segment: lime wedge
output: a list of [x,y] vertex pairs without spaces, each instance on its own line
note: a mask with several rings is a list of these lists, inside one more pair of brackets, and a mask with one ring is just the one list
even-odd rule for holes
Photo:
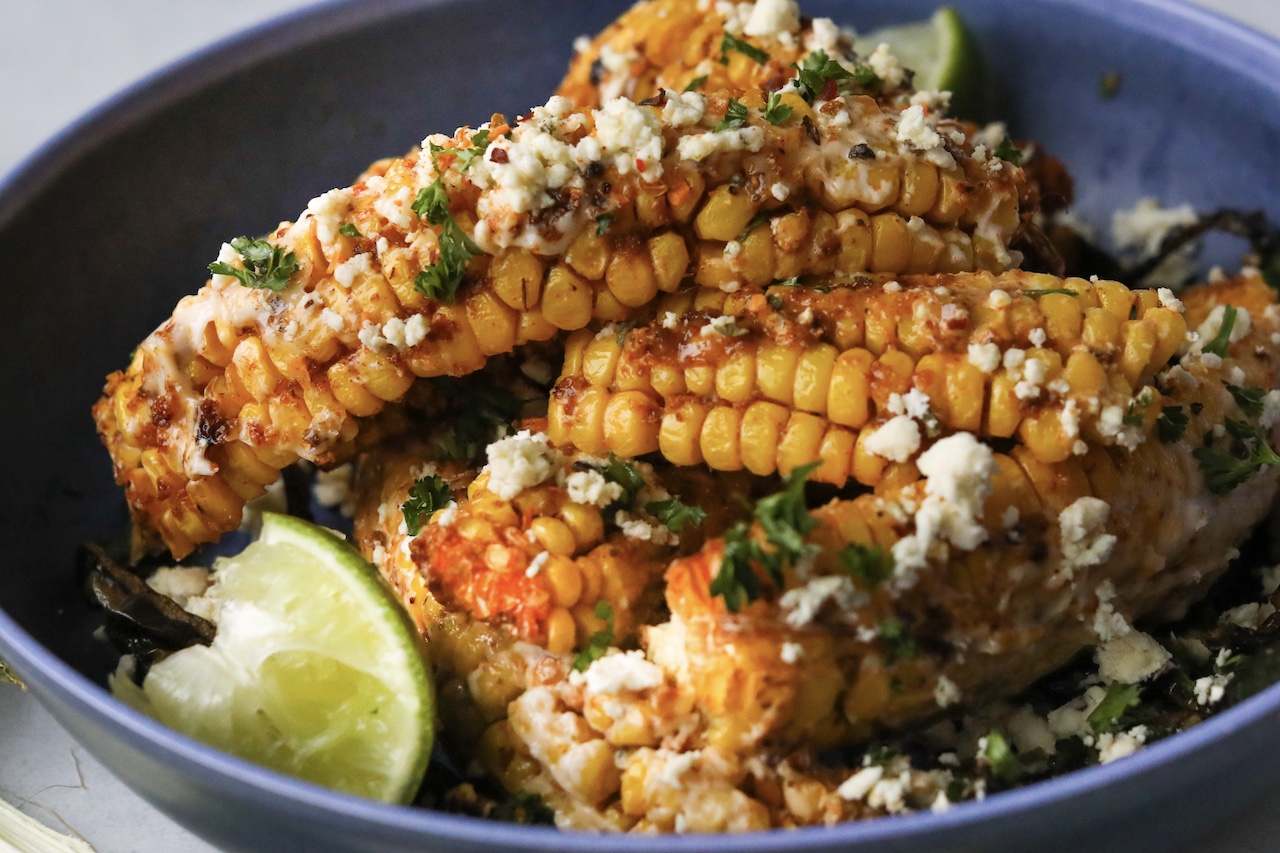
[[869,55],[881,43],[887,43],[902,64],[916,72],[915,85],[918,90],[949,91],[953,92],[951,116],[979,121],[984,118],[987,89],[986,79],[980,52],[975,41],[954,8],[944,5],[928,20],[887,27],[858,37],[854,46],[858,54]]
[[217,560],[209,596],[221,605],[214,644],[187,648],[152,666],[139,690],[125,679],[116,679],[117,694],[171,728],[255,763],[338,790],[384,801],[405,802],[413,797],[421,783],[433,745],[434,693],[418,633],[370,564],[354,548],[332,532],[292,517],[265,513],[260,537],[237,556]]

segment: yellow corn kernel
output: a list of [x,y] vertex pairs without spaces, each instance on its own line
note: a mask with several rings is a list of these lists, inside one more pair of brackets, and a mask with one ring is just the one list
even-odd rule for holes
[[559,517],[569,528],[573,534],[577,545],[576,551],[584,551],[593,547],[600,542],[604,535],[603,522],[600,511],[594,507],[584,506],[568,502],[559,512]]
[[649,382],[654,391],[662,398],[666,398],[685,393],[687,389],[684,380],[684,372],[674,363],[664,361],[650,365],[649,372]]
[[748,407],[743,415],[740,432],[741,438],[741,454],[744,467],[753,474],[762,476],[774,473],[777,469],[777,460],[779,443],[790,414],[786,407],[771,402],[757,401]]
[[865,446],[866,439],[874,433],[874,429],[867,428],[862,430],[857,437],[853,451],[852,464],[852,475],[858,482],[871,486],[877,485],[882,478],[887,461],[882,457],[868,451]]
[[660,194],[643,190],[635,197],[635,205],[636,221],[645,229],[655,229],[661,227],[670,221],[670,211],[665,194]]
[[1026,446],[1018,445],[1013,448],[1011,455],[1026,475],[1036,494],[1047,510],[1056,515],[1076,500],[1091,494],[1088,480],[1080,463],[1074,457],[1058,463],[1041,462]]
[[523,248],[513,248],[505,251],[493,259],[489,269],[489,279],[495,292],[502,301],[512,308],[521,311],[528,311],[536,306],[540,296],[544,273],[543,264],[532,252]]
[[680,235],[673,232],[666,232],[653,236],[648,242],[650,259],[659,290],[670,293],[677,290],[689,267],[690,255],[684,240]]
[[565,523],[557,518],[541,517],[533,519],[530,525],[530,529],[535,538],[544,550],[554,555],[571,556],[576,551],[577,545],[573,533]]
[[840,250],[840,245],[835,216],[824,211],[816,211],[811,220],[810,241],[808,245],[808,256],[805,262],[805,271],[814,275],[828,275],[834,273]]
[[541,310],[546,319],[558,329],[567,330],[581,329],[591,320],[594,299],[592,286],[567,266],[558,263],[548,274],[546,287],[542,297]]
[[275,391],[282,378],[280,373],[272,361],[262,340],[257,337],[246,337],[236,348],[231,359],[236,373],[247,393],[257,400],[267,400]]
[[873,239],[870,217],[864,212],[854,207],[836,213],[836,230],[840,240],[840,252],[836,264],[836,270],[844,275],[871,270]]
[[1156,346],[1151,354],[1147,369],[1153,371],[1157,370],[1169,361],[1185,339],[1187,327],[1184,317],[1176,311],[1164,308],[1153,308],[1143,313],[1143,320],[1153,326],[1156,337]]
[[621,348],[614,334],[595,335],[582,351],[581,375],[592,385],[605,386],[612,384],[621,354]]
[[911,389],[915,364],[911,356],[900,350],[890,349],[883,352],[871,369],[871,394],[876,406],[877,413],[887,413],[889,397],[893,394],[907,394]]
[[644,391],[622,391],[612,397],[605,410],[603,426],[610,450],[622,458],[633,458],[659,450],[659,432],[662,416],[661,406]]
[[330,367],[327,373],[331,389],[334,395],[348,412],[357,417],[365,417],[375,414],[382,409],[385,402],[373,394],[366,388],[362,380],[349,362],[344,360],[335,363]]
[[783,476],[787,476],[796,468],[820,460],[819,452],[827,427],[825,419],[802,412],[794,412],[789,419],[781,441],[777,447],[778,469]]
[[957,169],[940,171],[938,190],[933,207],[927,218],[932,222],[939,224],[956,224],[970,205],[970,200],[973,190],[964,173]]
[[711,191],[705,203],[694,221],[695,231],[700,239],[724,242],[735,240],[742,232],[755,214],[755,207],[745,189],[733,184],[722,184]]
[[1094,283],[1094,290],[1103,308],[1122,323],[1129,320],[1131,310],[1134,304],[1134,292],[1118,282],[1102,280]]
[[659,448],[663,456],[676,465],[687,466],[700,464],[703,460],[701,449],[701,433],[707,410],[705,404],[695,400],[683,403],[674,411],[670,411],[664,414],[659,432]]
[[921,159],[914,158],[907,161],[903,168],[902,189],[896,208],[904,217],[923,216],[933,208],[938,194],[940,180],[937,167]]
[[740,436],[741,414],[738,410],[728,407],[717,407],[708,412],[702,426],[700,438],[701,454],[707,465],[714,470],[735,471],[743,467],[740,451]]
[[494,296],[492,292],[480,290],[464,301],[465,312],[472,328],[477,330],[477,338],[481,351],[487,355],[495,355],[509,352],[515,345],[518,314]]
[[797,363],[793,398],[795,408],[806,411],[824,414],[827,408],[827,400],[837,354],[835,348],[828,344],[820,344],[809,348],[801,355]]
[[715,385],[716,394],[724,401],[732,403],[743,403],[754,397],[756,390],[754,382],[757,370],[755,352],[749,348],[743,348],[732,353],[716,372]]
[[1156,351],[1157,340],[1154,325],[1143,320],[1138,320],[1125,323],[1122,330],[1123,347],[1120,358],[1120,368],[1129,385],[1136,387]]
[[1121,338],[1121,320],[1103,307],[1085,309],[1085,314],[1082,335],[1082,339],[1086,346],[1093,350],[1101,352],[1111,352],[1120,346]]
[[853,456],[856,439],[856,433],[847,430],[834,427],[828,429],[823,436],[818,452],[822,465],[809,476],[816,481],[843,485],[851,474]]
[[363,348],[352,353],[348,358],[351,367],[362,379],[368,391],[384,401],[395,401],[404,396],[413,383],[415,378],[413,374],[388,357],[368,349]]
[[992,378],[987,418],[986,432],[995,437],[1007,438],[1014,435],[1022,418],[1022,403],[1015,393],[1017,381],[1006,372],[1002,371]]
[[562,556],[553,556],[548,562],[544,570],[548,582],[551,588],[553,600],[558,607],[567,608],[573,607],[581,597],[583,585],[582,575],[574,561]]
[[1061,410],[1056,407],[1045,407],[1023,419],[1019,427],[1018,433],[1025,445],[1039,461],[1049,463],[1062,462],[1071,456],[1076,436],[1067,434],[1063,428]]
[[578,396],[576,402],[576,408],[570,428],[570,436],[572,444],[585,453],[596,455],[608,453],[608,449],[604,427],[605,411],[611,395],[603,388],[595,385],[586,387]]
[[606,271],[606,284],[613,295],[623,306],[636,307],[649,303],[656,295],[659,289],[658,282],[646,248],[633,241],[628,241],[615,251]]
[[709,396],[714,392],[716,371],[712,365],[692,365],[685,368],[684,373],[684,381],[689,393],[701,396]]
[[1069,356],[1064,371],[1063,378],[1068,382],[1072,397],[1086,400],[1097,397],[1107,382],[1105,370],[1099,361],[1090,352],[1083,350],[1076,350]]
[[[913,228],[909,222],[907,227],[909,238],[910,256],[904,268],[906,272],[913,274],[931,274],[938,268],[945,244],[939,233],[927,225]],[[913,220],[917,223],[922,223],[922,220]]]
[[585,228],[570,245],[565,255],[564,261],[580,275],[588,279],[597,281],[603,278],[609,261],[609,243],[607,237],[597,236],[594,228]]
[[695,167],[681,172],[670,181],[667,198],[672,217],[677,222],[686,223],[692,218],[705,190],[705,179]]
[[762,287],[774,279],[775,251],[770,227],[767,222],[755,228],[742,240],[738,256],[732,261],[738,280],[749,286]]
[[547,650],[553,654],[565,655],[571,652],[575,646],[576,634],[576,626],[572,614],[563,607],[557,607],[552,609],[547,621]]
[[795,375],[801,351],[796,347],[781,345],[771,340],[762,344],[756,356],[756,383],[761,394],[769,399],[785,405],[792,404],[794,392]]
[[806,208],[798,211],[791,212],[775,219],[772,224],[771,228],[777,251],[785,253],[795,253],[806,245],[811,228],[811,219]]
[[600,320],[613,322],[626,320],[630,313],[630,309],[621,303],[613,293],[606,288],[601,288],[595,291],[595,300],[592,312],[593,318]]
[[862,349],[851,349],[840,354],[833,365],[826,416],[834,423],[857,428],[863,426],[870,417],[870,373],[874,358],[869,351]]

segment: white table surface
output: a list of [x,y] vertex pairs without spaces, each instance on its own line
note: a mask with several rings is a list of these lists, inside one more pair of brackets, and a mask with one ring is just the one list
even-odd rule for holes
[[[48,137],[111,94],[173,60],[226,35],[282,13],[315,3],[311,0],[0,0],[0,175],[8,171]],[[141,800],[76,744],[28,693],[0,684],[0,796],[54,827],[78,832],[100,853],[216,853],[212,847],[193,837]],[[1270,794],[1248,817],[1191,844],[1183,853],[1263,853],[1280,847],[1280,793]],[[1273,0],[1194,0],[1197,4],[1236,18],[1280,37],[1280,3]]]

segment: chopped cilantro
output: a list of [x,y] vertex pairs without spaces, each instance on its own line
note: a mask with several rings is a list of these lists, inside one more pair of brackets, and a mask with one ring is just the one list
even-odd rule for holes
[[483,155],[489,146],[489,129],[480,130],[473,134],[471,147],[456,151],[459,165],[459,171],[467,171],[475,160]]
[[990,767],[993,775],[999,780],[1007,784],[1015,782],[1024,773],[1021,763],[1013,751],[1003,733],[996,729],[992,729],[986,737],[986,745],[982,755]]
[[803,538],[819,524],[811,515],[805,505],[804,487],[809,474],[820,466],[820,461],[795,468],[786,480],[784,489],[776,494],[763,498],[757,502],[754,512],[769,542],[779,550],[784,558],[794,561],[810,549]]
[[774,280],[770,286],[791,287],[796,287],[800,286],[800,279],[797,275],[789,278]]
[[1231,305],[1225,305],[1223,312],[1220,326],[1216,335],[1208,344],[1203,347],[1202,352],[1226,358],[1228,351],[1231,336],[1237,316],[1237,309]]
[[707,513],[699,507],[684,504],[679,498],[673,497],[667,500],[646,503],[645,510],[654,516],[664,525],[674,533],[680,534],[686,526],[695,527],[701,524],[707,518]]
[[760,597],[761,583],[752,563],[765,563],[767,559],[759,543],[751,538],[749,526],[744,522],[740,522],[727,530],[723,537],[724,547],[719,572],[711,582],[709,589],[711,595],[722,597],[729,612],[737,613],[744,602],[749,603]]
[[793,63],[792,67],[797,70],[796,85],[798,92],[807,103],[812,104],[821,96],[829,81],[853,80],[860,85],[868,86],[879,82],[879,78],[866,66],[857,66],[857,71],[850,71],[834,59],[830,58],[822,49],[809,54],[799,65]]
[[636,321],[631,320],[615,323],[615,337],[616,341],[620,347],[624,346],[627,333],[636,326]]
[[451,489],[439,475],[433,474],[417,480],[408,492],[409,498],[401,506],[408,534],[416,536],[420,532],[423,522],[430,519],[435,512],[445,507],[453,498]]
[[420,190],[411,208],[420,218],[434,225],[444,224],[450,217],[450,200],[438,176],[429,186]]
[[1145,388],[1137,397],[1130,401],[1125,414],[1122,419],[1123,425],[1141,427],[1145,421],[1145,412],[1154,400],[1150,388]]
[[1022,295],[1034,298],[1052,294],[1060,294],[1074,297],[1078,296],[1078,292],[1074,290],[1062,288],[1051,288],[1047,289],[1029,289],[1020,291]]
[[596,216],[596,236],[601,237],[605,235],[615,217],[615,213],[606,213]]
[[242,258],[243,270],[219,261],[207,265],[210,273],[235,277],[246,287],[265,289],[277,292],[284,290],[289,280],[298,270],[299,266],[295,255],[278,246],[274,246],[266,240],[256,240],[242,235],[230,241],[230,245]]
[[636,468],[627,462],[619,459],[611,453],[608,462],[600,471],[606,480],[618,484],[623,490],[623,495],[616,503],[623,506],[630,506],[646,484],[644,478]]
[[737,242],[741,243],[758,227],[768,221],[768,216],[765,212],[760,212],[751,219],[744,228],[740,235],[736,238]]
[[708,80],[710,75],[702,75],[691,80],[682,91],[686,93],[699,90]]
[[1011,163],[1016,166],[1022,166],[1023,155],[1020,149],[1013,143],[1012,139],[1006,136],[996,148],[994,152],[995,156]]
[[748,117],[747,107],[740,101],[731,98],[728,105],[724,118],[715,126],[714,131],[719,132],[729,129],[742,127],[746,124]]
[[469,237],[461,230],[452,217],[448,217],[439,238],[438,248],[439,254],[437,262],[418,274],[414,282],[415,287],[426,296],[447,304],[453,304],[459,286],[464,278],[468,261],[482,252]]
[[738,38],[726,32],[720,45],[721,55],[720,64],[728,64],[728,52],[733,51],[741,53],[762,65],[769,61],[769,56],[767,52]]
[[555,826],[555,813],[538,794],[516,794],[497,804],[487,816],[489,819],[525,825],[540,825]]
[[900,619],[891,618],[883,621],[877,626],[878,639],[885,653],[887,663],[893,663],[899,660],[916,658],[918,650],[914,642],[906,631],[904,623]]
[[1141,685],[1113,683],[1107,689],[1105,696],[1087,717],[1087,722],[1096,735],[1112,730],[1128,709],[1140,703]]
[[1265,430],[1234,419],[1226,419],[1225,425],[1233,440],[1229,449],[1225,451],[1202,446],[1193,450],[1193,455],[1199,463],[1210,491],[1219,495],[1228,493],[1245,481],[1251,475],[1267,467],[1280,466],[1280,456],[1273,450],[1268,442]]
[[841,569],[862,581],[867,587],[875,587],[892,576],[895,565],[892,554],[881,549],[879,545],[866,546],[856,543],[848,543],[837,555]]
[[1266,392],[1263,388],[1251,387],[1243,387],[1230,384],[1225,386],[1246,417],[1256,418],[1262,415],[1264,409]]
[[360,239],[362,235],[356,226],[352,223],[345,223],[340,226],[339,231],[341,235],[355,239]]
[[788,119],[793,114],[793,108],[781,102],[781,94],[777,92],[773,92],[769,96],[763,115],[765,120],[774,125],[779,125]]
[[1183,410],[1182,406],[1165,406],[1156,421],[1159,439],[1166,444],[1180,440],[1184,434],[1189,422],[1189,416]]
[[509,391],[486,382],[469,381],[465,384],[450,376],[429,380],[445,399],[459,401],[462,407],[453,418],[452,431],[438,442],[437,451],[442,459],[470,460],[479,458],[488,444],[495,440],[503,428],[508,426],[519,416],[522,402]]
[[605,628],[592,634],[588,640],[586,646],[575,656],[572,666],[575,671],[582,672],[589,668],[592,663],[604,656],[615,640],[614,629],[614,613],[610,604],[604,600],[599,600],[596,605],[594,610],[596,617],[602,619],[606,624]]

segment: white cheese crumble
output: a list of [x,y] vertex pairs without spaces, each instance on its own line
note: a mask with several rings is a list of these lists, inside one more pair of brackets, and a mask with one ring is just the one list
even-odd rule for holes
[[366,275],[373,272],[370,255],[362,253],[353,256],[336,267],[333,274],[335,280],[344,288],[351,288],[360,274]]
[[968,361],[986,374],[992,373],[1001,366],[1002,354],[998,345],[991,342],[980,344],[968,344]]
[[802,658],[804,652],[804,648],[802,644],[795,642],[783,642],[780,652],[780,657],[783,663],[790,665],[794,664]]
[[1114,733],[1108,732],[1098,735],[1095,745],[1098,751],[1100,764],[1106,764],[1135,753],[1144,746],[1148,732],[1147,726],[1139,725],[1127,731]]
[[1116,536],[1105,532],[1111,505],[1097,498],[1085,496],[1078,499],[1060,513],[1059,522],[1064,573],[1069,577],[1075,569],[1101,564],[1109,557],[1117,540]]
[[563,466],[563,458],[559,451],[551,448],[547,434],[523,430],[515,434],[502,438],[486,447],[488,463],[486,469],[489,474],[488,490],[505,500],[510,500],[526,489],[544,482]]
[[795,0],[757,0],[743,28],[743,34],[750,36],[779,39],[785,34],[792,34],[798,31],[800,26],[800,10]]
[[1183,302],[1175,296],[1172,290],[1165,287],[1160,287],[1157,291],[1159,301],[1161,306],[1180,313],[1185,313],[1185,306]]
[[306,213],[310,215],[315,223],[317,238],[323,247],[328,248],[335,244],[339,236],[339,228],[351,208],[353,194],[351,188],[337,188],[324,193],[308,202]]
[[884,292],[891,293],[900,292],[902,289],[902,285],[896,279],[891,281],[887,282],[881,287]]
[[987,303],[990,308],[997,310],[1009,306],[1012,300],[1011,296],[1005,291],[1001,289],[993,289],[988,295]]
[[1112,240],[1115,248],[1124,251],[1135,251],[1145,255],[1153,255],[1157,253],[1163,240],[1173,228],[1193,224],[1196,220],[1195,210],[1189,203],[1172,208],[1162,208],[1155,198],[1143,198],[1131,209],[1114,211],[1112,218]]
[[621,175],[640,171],[649,179],[655,179],[662,174],[662,125],[651,110],[619,97],[606,102],[602,109],[593,111],[596,126],[595,135],[605,154],[612,155],[614,166]]
[[1096,649],[1095,659],[1099,667],[1099,673],[1105,681],[1126,684],[1135,684],[1152,677],[1163,670],[1172,657],[1169,651],[1148,634],[1135,630],[1121,636],[1114,637]]
[[880,43],[877,47],[866,59],[866,63],[884,83],[886,88],[893,89],[901,87],[905,79],[905,70],[899,60],[891,51],[891,46],[887,43]]
[[1194,693],[1197,703],[1203,706],[1208,707],[1218,703],[1224,698],[1226,687],[1233,678],[1233,674],[1223,674],[1219,673],[1202,677],[1196,680],[1194,684]]
[[320,321],[325,325],[335,331],[342,331],[346,325],[345,319],[338,313],[327,307],[320,312]]
[[962,696],[960,689],[951,679],[944,675],[940,675],[935,685],[933,693],[936,704],[941,708],[948,708],[961,700]]
[[709,337],[716,334],[731,337],[745,335],[749,331],[736,325],[736,318],[729,315],[721,315],[711,319],[700,331],[700,336]]
[[870,453],[895,462],[905,462],[920,449],[921,435],[917,422],[907,415],[898,415],[886,422],[865,439],[864,448]]
[[859,801],[864,799],[876,783],[880,782],[884,775],[884,767],[877,765],[872,765],[856,771],[838,787],[836,792],[841,798],[851,801]]
[[929,120],[922,106],[918,104],[909,107],[901,113],[896,131],[896,139],[924,153],[925,159],[940,168],[949,169],[955,168],[955,160],[945,148],[941,137]]
[[784,201],[790,196],[790,189],[786,184],[779,182],[775,182],[770,187],[770,193],[777,201]]
[[738,151],[758,152],[763,145],[764,139],[764,131],[762,127],[751,126],[720,131],[689,135],[681,138],[677,144],[677,153],[682,160],[700,161],[719,153]]
[[549,560],[551,556],[549,552],[544,551],[537,554],[529,563],[525,573],[527,577],[532,578],[537,576],[545,565]]
[[706,97],[696,92],[677,93],[668,89],[665,94],[667,99],[663,109],[663,121],[674,129],[696,124],[701,121],[705,113],[707,102]]
[[779,600],[779,606],[786,612],[785,620],[792,628],[801,628],[813,622],[824,605],[830,600],[838,609],[849,611],[866,602],[866,594],[859,590],[848,575],[815,577],[802,586],[788,590]]
[[664,682],[664,674],[661,668],[645,659],[644,652],[637,650],[625,652],[613,652],[598,659],[583,673],[571,673],[570,682],[576,684],[584,684],[587,692],[599,695],[611,695],[626,691],[640,691],[657,687]]
[[586,470],[584,471],[575,471],[566,477],[565,486],[570,501],[580,504],[595,506],[603,508],[620,499],[624,493],[621,484],[609,480],[596,470]]
[[1036,328],[1030,331],[1028,338],[1031,344],[1035,347],[1043,347],[1047,340],[1047,332],[1042,328]]

